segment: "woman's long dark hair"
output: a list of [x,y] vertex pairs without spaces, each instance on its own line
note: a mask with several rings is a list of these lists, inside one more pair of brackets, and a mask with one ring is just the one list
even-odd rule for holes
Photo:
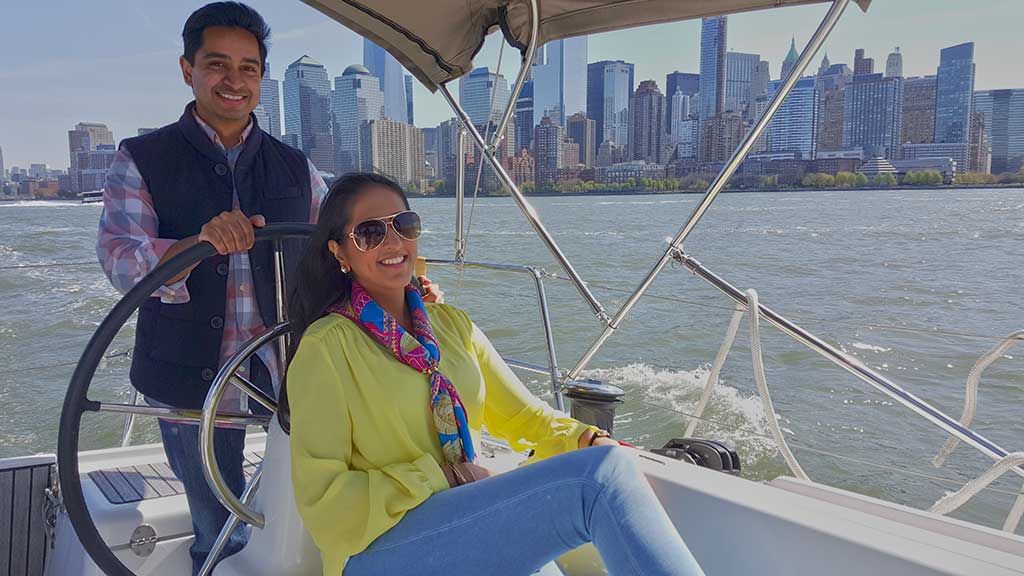
[[[400,197],[406,209],[410,207],[405,193],[397,183],[385,176],[369,173],[349,173],[338,179],[331,187],[320,208],[316,228],[297,266],[288,300],[288,311],[291,330],[291,341],[287,356],[289,364],[306,329],[324,314],[328,307],[339,301],[345,302],[351,295],[352,277],[341,272],[339,263],[328,247],[329,240],[345,242],[344,229],[349,223],[353,202],[360,192],[373,187],[383,188],[392,191]],[[281,425],[288,430],[287,381],[284,382],[280,396]]]

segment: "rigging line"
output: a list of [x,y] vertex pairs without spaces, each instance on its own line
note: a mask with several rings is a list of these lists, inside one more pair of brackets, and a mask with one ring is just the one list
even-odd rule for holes
[[[476,155],[477,171],[474,188],[473,196],[466,226],[464,230],[459,230],[462,234],[462,243],[461,248],[463,261],[468,251],[469,235],[471,231],[483,168],[483,151],[481,148]],[[488,105],[486,124],[483,137],[484,146],[488,146],[492,121],[491,117],[494,110],[494,102],[498,81],[493,82]],[[463,282],[464,268],[460,268],[454,299],[454,303],[458,304],[461,293]],[[495,74],[496,78],[500,73],[505,42],[500,42],[498,58]],[[465,161],[464,151],[460,150],[460,163]]]
[[4,266],[0,266],[0,270],[14,270],[21,269],[44,268],[53,268],[68,267],[88,265],[98,265],[98,262],[94,261],[75,261],[71,262],[57,262],[34,264],[8,265]]
[[[913,470],[860,459],[839,454],[797,443],[790,443],[794,447],[837,459],[874,467],[946,483],[961,488],[965,483],[958,479],[930,474]],[[771,435],[748,428],[737,427],[731,429],[728,424],[708,417],[698,416],[671,407],[642,400],[635,400],[639,403],[650,407],[657,408],[719,426],[727,430],[742,432],[768,440],[774,440]],[[990,486],[984,489],[1012,496],[1016,496],[1024,493]]]
[[[0,372],[0,376],[5,376],[39,370],[58,368],[63,367],[76,366],[78,361],[67,362],[45,365],[38,365]],[[131,351],[126,349],[109,353],[103,357],[104,360],[130,356]]]
[[[946,331],[878,324],[862,324],[846,321],[825,319],[817,317],[801,315],[786,315],[792,319],[807,322],[841,325],[862,328],[923,334],[937,336],[948,336],[952,337],[1001,341],[1005,339],[1005,335],[996,336],[984,334]],[[735,308],[728,306],[704,303],[651,293],[645,293],[643,297],[706,308],[732,312]],[[618,293],[631,294],[632,291],[587,281],[587,285],[596,288]],[[545,272],[546,277],[562,281],[569,281],[571,280],[556,273]]]

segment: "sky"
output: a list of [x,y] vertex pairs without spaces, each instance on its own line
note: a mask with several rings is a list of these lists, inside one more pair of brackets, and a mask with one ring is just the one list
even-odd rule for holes
[[[47,2],[5,2],[0,15],[0,142],[6,168],[44,162],[52,168],[68,167],[67,131],[79,122],[105,122],[113,131],[116,140],[135,135],[139,127],[157,127],[175,121],[192,95],[182,80],[177,57],[182,53],[181,28],[188,15],[205,2],[190,0],[63,0]],[[977,89],[1024,88],[1024,39],[1020,34],[1020,22],[1024,21],[1024,0],[875,0],[867,14],[852,5],[825,47],[831,62],[852,64],[854,48],[863,47],[883,72],[888,53],[901,46],[906,76],[934,74],[940,48],[973,40],[976,44]],[[296,0],[249,0],[273,28],[269,56],[272,77],[282,79],[286,66],[306,53],[324,64],[332,79],[353,63],[362,63],[362,41],[357,35]],[[699,72],[699,21],[690,21],[589,36],[589,61],[620,59],[635,63],[636,81],[655,79],[663,90],[666,72]],[[729,17],[729,50],[758,53],[771,63],[772,78],[776,78],[792,37],[801,49],[827,10],[827,3],[747,13]],[[432,94],[417,84],[414,97],[416,125],[433,127],[452,116],[440,94]],[[475,65],[496,67],[499,50],[499,35],[492,35],[475,59]],[[517,51],[505,46],[501,71],[511,81],[518,69]]]

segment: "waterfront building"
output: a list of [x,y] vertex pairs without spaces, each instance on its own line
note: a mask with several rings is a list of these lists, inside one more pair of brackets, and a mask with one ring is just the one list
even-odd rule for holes
[[953,143],[966,142],[969,138],[975,80],[974,43],[970,42],[942,49],[940,53],[940,63],[937,71],[936,88],[936,112],[934,141],[938,143]]
[[275,138],[281,139],[282,135],[281,116],[281,86],[280,81],[270,76],[270,66],[268,62],[263,77],[260,83],[260,101],[253,112],[260,127]]
[[819,103],[817,137],[817,152],[820,156],[821,151],[834,151],[843,149],[843,127],[845,92],[846,87],[853,79],[852,70],[844,64],[830,64],[826,56],[816,78],[816,89],[818,93]]
[[646,80],[641,82],[630,101],[629,116],[628,159],[633,160],[641,160],[658,164],[664,163],[667,144],[665,125],[665,98],[654,80]]
[[361,131],[367,121],[383,119],[384,97],[379,87],[379,79],[371,74],[365,66],[354,64],[346,68],[341,76],[335,78],[334,87],[332,94],[332,110],[335,168],[337,175],[349,172],[370,170],[372,166],[364,162],[361,155],[362,147]]
[[698,114],[701,120],[707,120],[723,112],[725,103],[727,16],[717,16],[702,19],[701,39]]
[[[754,96],[754,83],[758,73],[759,67],[762,61],[760,55],[736,52],[727,52],[726,61],[725,109],[745,114]],[[670,97],[675,93],[665,93]],[[669,117],[673,114],[670,110]]]
[[533,182],[535,177],[535,160],[526,149],[520,149],[518,153],[509,161],[509,172],[514,182],[518,185],[528,182]]
[[284,89],[285,133],[293,136],[294,143],[313,163],[319,171],[334,172],[334,148],[331,139],[330,113],[331,97],[331,87],[326,68],[319,62],[307,55],[303,55],[287,67],[285,74]]
[[954,164],[955,173],[970,171],[970,143],[966,142],[907,144],[902,146],[902,160],[924,160],[942,158],[950,159]]
[[411,125],[386,118],[367,120],[360,131],[363,163],[371,169],[364,169],[388,176],[403,186],[420,185],[425,177],[424,143],[422,130]]
[[534,137],[535,181],[538,189],[557,181],[563,158],[562,149],[564,134],[563,128],[546,115],[536,128]]
[[973,105],[975,112],[983,114],[985,119],[984,126],[985,137],[991,148],[991,171],[995,174],[1019,171],[1024,165],[1024,89],[999,89],[975,92]]
[[520,149],[531,149],[534,131],[533,83],[532,79],[528,79],[524,84],[516,103],[514,117],[514,135],[516,146]]
[[854,70],[853,68],[854,75],[869,75],[874,73],[874,58],[865,58],[865,50],[861,48],[855,49]]
[[413,86],[414,80],[412,76],[407,73],[404,77],[404,81],[406,97],[407,115],[407,122],[412,125],[415,125],[414,116],[414,101],[413,96],[414,84]]
[[489,122],[497,123],[501,118],[510,98],[510,92],[508,84],[504,76],[490,72],[487,67],[477,67],[468,76],[462,77],[459,81],[459,102],[474,125],[479,128],[484,126]]
[[589,168],[594,166],[596,154],[596,122],[582,113],[576,113],[568,118],[566,124],[566,134],[572,141],[578,145],[578,157],[575,162]]
[[535,62],[532,67],[534,114],[534,118],[549,117],[556,123],[562,125],[567,117],[578,112],[587,112],[587,36],[579,36],[570,38],[555,40],[539,48]]
[[[108,147],[114,148],[114,139],[113,134],[104,123],[87,123],[83,122],[77,124],[73,130],[68,131],[69,153],[69,174],[71,182],[71,191],[76,193],[101,189],[103,185],[102,179],[98,187],[94,187],[95,177],[93,172],[83,180],[82,171],[90,168],[85,165],[80,164],[80,153],[97,151]],[[89,166],[102,164],[102,160],[98,164],[89,159]]]
[[904,80],[903,118],[902,142],[906,144],[919,144],[934,142],[936,109],[936,76],[929,76],[908,78]]
[[844,148],[860,147],[865,149],[869,157],[876,156],[891,159],[898,158],[902,133],[902,118],[903,86],[901,78],[886,78],[881,74],[855,74],[851,83],[846,86],[844,97],[843,142]]
[[[819,101],[816,88],[816,78],[807,77],[799,80],[768,126],[768,151],[776,153],[781,152],[792,152],[795,158],[810,160],[815,158],[817,146],[818,111]],[[781,85],[782,79],[769,83],[769,97],[773,97]]]
[[726,162],[738,147],[745,134],[745,123],[741,115],[725,112],[707,120],[702,121],[699,137],[698,156],[699,161],[703,163]]
[[634,89],[634,64],[622,61],[606,61],[589,63],[587,70],[587,116],[595,121],[596,147],[606,140],[622,145],[628,143],[629,101]]
[[370,73],[378,78],[380,89],[384,96],[384,116],[392,120],[407,124],[411,123],[410,113],[410,105],[407,98],[407,91],[411,89],[411,85],[407,88],[404,69],[400,63],[388,52],[365,37],[363,43],[363,64]]

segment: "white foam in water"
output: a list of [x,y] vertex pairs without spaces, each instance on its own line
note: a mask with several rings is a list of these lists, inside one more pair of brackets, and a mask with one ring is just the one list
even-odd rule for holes
[[851,344],[852,347],[857,349],[870,351],[877,352],[887,352],[891,351],[891,348],[885,348],[880,346],[874,345],[859,342],[855,342]]
[[83,203],[79,201],[60,201],[38,200],[24,200],[20,201],[0,202],[0,207],[68,207],[91,206],[98,206],[102,208],[103,204],[99,202],[91,203]]
[[[737,449],[746,468],[761,468],[771,463],[778,449],[770,436],[761,400],[756,396],[744,394],[720,380],[703,414],[704,421],[697,427],[696,436],[726,441]],[[671,370],[640,363],[633,363],[625,366],[584,371],[583,376],[618,386],[627,391],[627,399],[637,396],[646,403],[665,406],[669,410],[689,414],[694,412],[710,370],[706,367],[689,370]],[[656,408],[645,405],[640,410],[656,410]],[[682,435],[684,428],[680,428],[678,436]]]

